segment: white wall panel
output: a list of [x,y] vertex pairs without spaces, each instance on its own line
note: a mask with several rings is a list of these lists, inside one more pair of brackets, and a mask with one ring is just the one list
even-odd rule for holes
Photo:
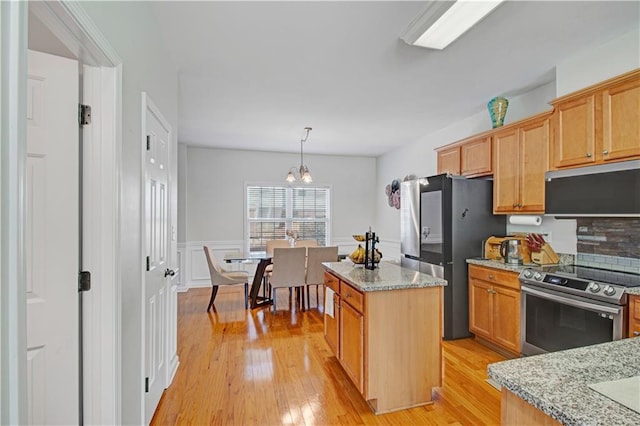
[[560,63],[556,67],[557,95],[561,96],[581,89],[640,67],[640,30],[632,31],[599,46],[579,52]]
[[[299,154],[228,150],[187,147],[186,241],[227,241],[244,240],[244,183],[270,183],[285,184],[284,178],[291,167],[300,164]],[[305,155],[305,161],[317,185],[330,185],[332,189],[331,212],[332,222],[331,237],[336,238],[364,232],[375,223],[375,204],[377,196],[384,195],[384,186],[376,185],[376,159],[371,157],[358,157]]]

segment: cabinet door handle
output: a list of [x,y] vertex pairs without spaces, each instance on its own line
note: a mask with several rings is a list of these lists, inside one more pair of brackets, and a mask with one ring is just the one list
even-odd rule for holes
[[640,336],[640,331],[634,331],[633,334],[635,336]]
[[490,276],[488,276],[490,280],[493,280],[494,279],[494,275],[490,274],[488,275]]
[[593,157],[592,156],[592,154],[590,153],[586,153],[586,157],[589,158]]
[[491,289],[486,289],[487,293],[491,293]]
[[608,155],[609,154],[608,150],[603,150],[603,155]]
[[512,206],[512,207],[516,208],[514,207],[517,207],[518,204],[517,203],[513,203]]

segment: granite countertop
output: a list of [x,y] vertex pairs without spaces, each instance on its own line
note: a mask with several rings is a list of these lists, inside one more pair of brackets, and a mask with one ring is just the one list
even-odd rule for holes
[[535,269],[540,267],[540,265],[532,263],[533,264],[515,265],[505,264],[504,262],[496,260],[488,259],[474,258],[470,258],[466,260],[467,263],[482,266],[503,270],[519,273],[527,268],[531,268]]
[[[508,265],[501,261],[490,259],[470,258],[465,260],[468,264],[472,264],[502,270],[519,273],[525,269],[540,269],[541,265],[536,264],[512,265]],[[632,295],[640,295],[640,287],[625,287],[625,293]]]
[[375,270],[371,270],[365,269],[363,265],[355,265],[349,262],[334,262],[322,263],[327,271],[334,274],[363,292],[393,290],[412,288],[421,288],[443,286],[447,285],[447,281],[443,279],[438,278],[390,263],[382,261],[378,264]]
[[580,348],[511,360],[488,365],[489,377],[535,407],[557,420],[566,425],[640,425],[640,414],[604,396],[587,386],[591,384],[633,377],[640,375],[640,337],[626,339]]

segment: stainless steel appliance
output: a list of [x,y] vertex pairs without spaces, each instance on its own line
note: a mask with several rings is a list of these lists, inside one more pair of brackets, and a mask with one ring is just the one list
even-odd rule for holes
[[640,217],[640,160],[615,163],[556,171],[546,172],[545,197],[545,214],[561,217],[596,216],[611,216]]
[[492,211],[492,180],[471,179],[443,174],[401,183],[401,265],[444,279],[449,283],[444,288],[444,326],[443,335],[444,339],[455,339],[469,336],[468,315],[468,288],[466,259],[481,256],[483,239],[490,235],[504,235],[506,231],[506,216],[493,216]]
[[500,245],[500,253],[504,260],[505,264],[516,265],[523,265],[523,247],[521,239],[508,239],[503,241]]
[[627,299],[625,287],[640,287],[640,275],[636,274],[572,265],[556,265],[535,269],[526,268],[519,276],[521,283],[521,354],[526,355],[533,355],[618,340],[624,337]]

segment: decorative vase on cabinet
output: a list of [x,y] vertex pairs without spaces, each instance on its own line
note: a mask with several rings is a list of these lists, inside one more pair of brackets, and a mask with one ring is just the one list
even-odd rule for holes
[[498,96],[491,99],[487,105],[490,115],[492,122],[493,128],[501,127],[504,123],[504,119],[506,115],[507,109],[509,103],[507,99],[503,97]]

